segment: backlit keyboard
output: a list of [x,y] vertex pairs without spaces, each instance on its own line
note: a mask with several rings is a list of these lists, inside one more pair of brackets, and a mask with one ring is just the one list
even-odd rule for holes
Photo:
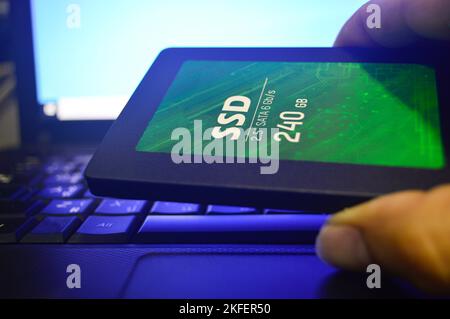
[[8,162],[2,159],[0,170],[0,243],[59,243],[78,244],[101,243],[274,243],[289,243],[312,244],[320,228],[329,216],[324,213],[310,213],[299,210],[294,211],[266,208],[243,207],[193,203],[118,199],[97,197],[90,193],[83,178],[83,172],[90,158],[89,154],[68,156],[53,156],[45,160],[35,156],[28,156]]

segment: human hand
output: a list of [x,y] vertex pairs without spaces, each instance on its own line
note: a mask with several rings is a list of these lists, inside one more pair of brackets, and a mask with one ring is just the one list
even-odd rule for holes
[[[446,0],[379,0],[375,1],[370,1],[357,10],[341,29],[335,41],[335,46],[344,47],[382,47],[395,48],[409,46],[428,46],[433,45],[448,44],[450,40],[450,1]],[[381,29],[373,28],[371,29],[367,27],[367,19],[369,15],[366,11],[367,6],[372,3],[380,5],[381,13]]]
[[324,260],[338,267],[350,270],[365,270],[369,264],[376,263],[383,269],[407,279],[420,288],[429,291],[450,293],[450,183],[427,191],[404,191],[383,196],[363,204],[345,210],[331,217],[319,234],[316,245],[319,256]]
[[[332,217],[320,232],[316,244],[319,256],[327,262],[341,268],[352,270],[365,270],[369,264],[376,263],[389,272],[404,277],[420,288],[433,292],[450,293],[450,185],[444,185],[428,191],[408,191],[387,195],[338,213]],[[369,29],[366,24],[368,15],[365,4],[350,18],[341,30],[335,42],[335,46],[366,47],[388,47],[392,48],[422,46],[444,46],[450,44],[450,0],[380,0],[368,2],[381,5],[381,29]]]

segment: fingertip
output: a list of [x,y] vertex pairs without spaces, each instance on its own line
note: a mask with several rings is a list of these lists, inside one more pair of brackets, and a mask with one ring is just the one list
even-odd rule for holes
[[316,241],[316,250],[320,259],[327,263],[337,267],[349,270],[363,270],[370,264],[372,259],[363,237],[360,231],[354,227],[343,225],[326,225],[321,230]]
[[365,30],[360,20],[360,14],[358,10],[342,27],[337,36],[334,42],[333,47],[360,47],[365,48],[376,47],[377,45],[370,37]]

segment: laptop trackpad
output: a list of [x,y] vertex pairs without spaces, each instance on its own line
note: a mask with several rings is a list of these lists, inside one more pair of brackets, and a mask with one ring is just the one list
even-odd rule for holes
[[335,273],[334,269],[324,264],[315,255],[289,254],[221,254],[213,253],[211,254],[164,254],[146,255],[138,260],[123,292],[123,297],[132,298],[270,298],[287,298],[318,297],[321,287],[326,278]]

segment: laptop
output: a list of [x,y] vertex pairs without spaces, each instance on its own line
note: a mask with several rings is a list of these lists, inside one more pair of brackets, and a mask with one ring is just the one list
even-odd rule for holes
[[[212,213],[221,214],[237,225],[250,216],[248,208],[159,201],[100,198],[91,194],[83,177],[83,172],[98,144],[159,52],[170,46],[272,47],[331,46],[339,29],[350,15],[366,1],[352,0],[343,5],[337,0],[322,2],[298,1],[193,1],[120,1],[16,0],[11,2],[22,145],[19,149],[1,152],[0,160],[0,297],[6,298],[299,298],[415,296],[419,293],[405,284],[384,277],[381,290],[369,290],[366,285],[366,274],[343,273],[321,262],[315,254],[313,240],[326,218],[319,217],[306,232],[298,230],[303,239],[302,243],[254,243],[248,233],[245,241],[190,243],[175,239],[170,243],[153,239],[151,243],[136,242],[132,233],[124,237],[115,229],[121,229],[119,221],[133,215],[142,219],[153,214],[172,216],[182,221],[184,214],[196,214],[206,218]],[[300,206],[298,210],[254,209],[253,214],[302,215]],[[70,241],[82,227],[91,234],[82,241]],[[93,215],[96,223],[84,226],[85,221]],[[52,222],[51,216],[58,216],[61,223]],[[178,231],[173,229],[173,239]]]

